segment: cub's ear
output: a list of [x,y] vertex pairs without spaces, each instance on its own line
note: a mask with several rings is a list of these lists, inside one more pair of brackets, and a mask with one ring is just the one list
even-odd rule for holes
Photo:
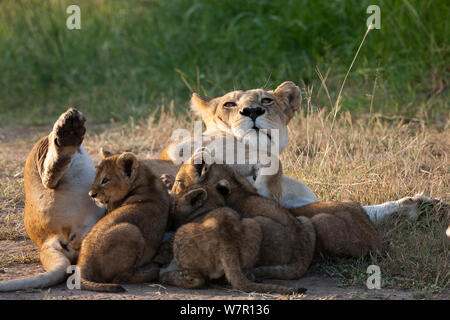
[[298,111],[301,105],[301,92],[298,86],[294,82],[290,81],[285,81],[277,87],[273,93],[277,96],[282,103],[283,104],[282,108],[287,117],[287,122],[289,122],[295,113],[297,111]]
[[130,152],[124,152],[118,157],[117,162],[118,165],[121,171],[125,177],[127,179],[132,180],[136,177],[137,173],[138,164],[138,160],[134,154]]
[[112,156],[112,153],[106,150],[102,147],[101,149],[100,147],[99,153],[102,159],[108,158],[108,157]]
[[184,201],[188,202],[194,209],[197,208],[201,207],[207,199],[207,193],[205,189],[203,188],[199,188],[190,191],[183,196]]
[[193,93],[190,101],[191,109],[192,110],[198,115],[202,117],[203,121],[205,121],[209,120],[212,115],[212,109],[209,103],[212,99],[208,97],[197,95],[199,94]]
[[229,182],[225,179],[223,179],[219,181],[216,186],[216,190],[223,196],[227,196],[231,192],[231,188]]

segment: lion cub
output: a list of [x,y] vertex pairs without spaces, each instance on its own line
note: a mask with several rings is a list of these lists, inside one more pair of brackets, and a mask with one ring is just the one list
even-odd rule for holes
[[301,207],[288,209],[292,214],[297,217],[301,216],[309,218],[313,224],[317,235],[316,248],[316,252],[330,256],[359,257],[366,255],[370,252],[378,254],[382,254],[386,251],[387,247],[380,235],[375,228],[369,217],[359,203],[353,202],[318,202]]
[[166,228],[170,203],[168,192],[158,177],[153,174],[151,169],[144,161],[140,161],[131,153],[126,152],[121,154],[104,158],[98,167],[95,179],[89,194],[98,205],[106,206],[108,213],[91,230],[84,239],[81,246],[78,264],[81,276],[81,289],[97,291],[119,292],[124,290],[121,286],[114,283],[132,283],[147,282],[158,278],[159,268],[153,268],[139,269],[145,265],[149,264],[156,253],[164,234]]
[[264,235],[256,268],[251,271],[257,278],[292,279],[297,279],[304,275],[310,264],[314,254],[316,237],[314,228],[310,220],[305,217],[295,217],[286,209],[273,200],[260,196],[255,188],[244,178],[239,175],[231,168],[226,165],[218,164],[212,164],[203,166],[201,177],[198,184],[215,185],[226,179],[230,186],[230,193],[225,196],[225,204],[238,212],[245,218],[253,218],[261,225]]
[[173,244],[174,260],[168,268],[161,273],[160,280],[165,283],[188,288],[199,287],[204,284],[206,278],[217,279],[224,275],[235,289],[246,292],[251,292],[291,294],[299,290],[277,285],[257,283],[248,280],[244,274],[243,270],[253,268],[257,262],[263,237],[262,228],[256,219],[242,219],[236,211],[224,206],[225,204],[223,196],[229,194],[229,185],[225,180],[216,186],[192,186],[174,198],[170,216],[173,228],[177,229]]

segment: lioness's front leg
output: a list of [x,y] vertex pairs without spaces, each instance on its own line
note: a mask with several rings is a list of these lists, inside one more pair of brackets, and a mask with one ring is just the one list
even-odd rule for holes
[[82,113],[75,109],[71,108],[61,115],[54,125],[52,132],[48,135],[48,150],[41,168],[41,177],[43,185],[48,188],[55,188],[69,165],[73,156],[77,151],[83,140],[86,131],[84,124],[86,120]]

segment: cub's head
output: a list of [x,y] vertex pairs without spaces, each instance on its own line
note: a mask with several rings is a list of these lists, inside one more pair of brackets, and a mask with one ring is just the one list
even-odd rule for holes
[[233,91],[228,93],[221,97],[213,98],[204,97],[193,93],[191,100],[191,106],[192,110],[202,117],[208,131],[214,131],[219,130],[235,136],[239,138],[243,138],[251,132],[258,132],[262,129],[268,129],[269,139],[271,138],[270,129],[277,129],[279,133],[279,144],[281,151],[286,147],[288,141],[287,130],[287,124],[301,105],[301,95],[299,87],[289,80],[279,85],[274,91],[268,91],[261,89],[256,89],[245,91]]
[[217,186],[220,181],[227,181],[229,188],[228,194],[233,186],[241,188],[245,188],[246,191],[253,192],[257,192],[251,183],[234,171],[234,169],[224,164],[207,164],[203,163],[199,164],[187,163],[181,166],[177,175],[174,180],[173,186],[171,190],[172,194],[180,194],[186,192],[185,190],[192,188],[192,185],[213,186]]
[[216,208],[225,206],[225,202],[224,197],[230,193],[230,186],[227,180],[222,180],[214,185],[193,185],[184,190],[180,193],[174,196],[171,209],[171,217],[172,225],[175,229],[186,223],[193,221],[196,218]]
[[198,182],[198,180],[202,173],[205,166],[205,161],[199,161],[198,160],[199,164],[194,163],[195,157],[191,157],[189,162],[183,163],[180,167],[174,181],[171,191],[172,194],[178,194],[185,189],[190,186]]
[[96,204],[100,206],[109,208],[124,198],[128,194],[136,179],[139,165],[139,161],[133,153],[125,152],[119,155],[111,155],[101,149],[102,162],[97,167],[96,176],[90,191],[89,194]]

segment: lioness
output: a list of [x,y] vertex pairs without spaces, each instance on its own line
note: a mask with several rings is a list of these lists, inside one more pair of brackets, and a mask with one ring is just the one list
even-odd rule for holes
[[[0,283],[0,291],[12,291],[30,288],[39,288],[51,286],[62,282],[67,276],[66,270],[72,264],[76,263],[82,240],[98,220],[102,218],[106,212],[104,208],[98,207],[88,194],[95,177],[95,168],[89,156],[81,144],[86,130],[84,125],[86,120],[82,113],[71,107],[59,117],[49,135],[42,138],[36,143],[27,157],[24,173],[25,203],[24,222],[27,233],[31,239],[40,248],[40,260],[46,272],[38,276],[29,278],[13,280]],[[148,160],[153,162],[154,171],[157,176],[166,173],[177,174],[178,168],[169,161],[155,160]]]
[[[244,91],[232,91],[220,97],[214,98],[204,97],[194,93],[191,99],[191,109],[201,117],[206,127],[202,137],[206,138],[230,136],[240,141],[245,140],[254,133],[258,133],[260,138],[265,136],[268,143],[277,147],[280,155],[286,147],[288,142],[288,134],[287,125],[301,105],[301,91],[292,81],[285,81],[274,90],[255,89]],[[239,173],[247,178],[257,189],[259,194],[276,200],[285,208],[295,208],[319,201],[313,191],[303,183],[283,175],[281,168],[275,175],[262,175],[257,172],[258,165],[247,166],[246,174],[243,166],[232,164]],[[419,212],[419,208],[424,202],[434,204],[439,201],[419,194],[413,197],[407,197],[377,205],[363,206],[371,221],[378,222],[393,213],[401,211],[412,217],[416,216]],[[173,187],[173,192],[179,192],[183,188],[182,183],[189,185],[188,180],[195,180],[200,173],[191,164],[189,159],[181,168]],[[179,165],[180,156],[177,151],[189,148],[192,143],[192,139],[185,139],[170,144],[161,153],[160,158],[170,160]],[[269,133],[273,130],[278,130],[279,136],[278,141],[274,141]],[[224,159],[211,159],[218,163],[229,163]],[[197,165],[202,163],[197,161]]]
[[[247,292],[278,293],[289,294],[300,290],[277,285],[257,283],[248,280],[243,270],[255,267],[260,255],[260,248],[264,234],[261,226],[256,219],[241,218],[237,212],[225,206],[223,196],[229,193],[229,184],[225,180],[216,186],[193,186],[181,194],[176,196],[173,202],[170,216],[172,220],[173,227],[177,229],[173,243],[174,260],[167,270],[161,272],[160,280],[164,283],[189,288],[200,287],[205,282],[205,278],[215,279],[225,275],[234,289]],[[273,231],[282,232],[275,223]]]
[[[278,156],[286,148],[288,141],[287,125],[301,104],[301,96],[300,89],[292,82],[288,81],[279,85],[274,91],[267,91],[260,89],[244,91],[234,91],[214,99],[193,94],[191,100],[191,107],[194,112],[201,116],[206,126],[202,139],[206,141],[202,147],[212,150],[218,144],[223,144],[221,138],[229,142],[225,148],[226,155],[213,155],[213,162],[226,163],[251,180],[261,195],[277,200],[285,207],[297,207],[318,201],[313,192],[305,184],[283,175]],[[246,165],[234,162],[234,156],[232,161],[226,161],[228,157],[234,155],[234,145],[228,147],[233,140],[240,142],[247,148],[256,152],[268,149],[267,155],[270,165],[276,164],[279,169],[273,174],[264,174],[264,169],[269,165],[257,162]],[[172,143],[161,153],[160,158],[170,160],[177,164],[181,164],[179,150],[190,149],[194,142],[190,137],[179,142]],[[216,158],[221,156],[227,158],[223,159]]]
[[81,289],[116,292],[125,290],[117,283],[133,283],[148,282],[157,278],[160,270],[155,267],[145,270],[137,269],[151,262],[157,251],[166,229],[170,203],[170,199],[167,190],[159,178],[153,174],[148,162],[140,161],[131,153],[126,152],[119,155],[115,155],[104,158],[98,167],[96,176],[89,194],[99,206],[107,207],[108,214],[99,221],[86,236],[82,243],[78,263],[81,279]]

